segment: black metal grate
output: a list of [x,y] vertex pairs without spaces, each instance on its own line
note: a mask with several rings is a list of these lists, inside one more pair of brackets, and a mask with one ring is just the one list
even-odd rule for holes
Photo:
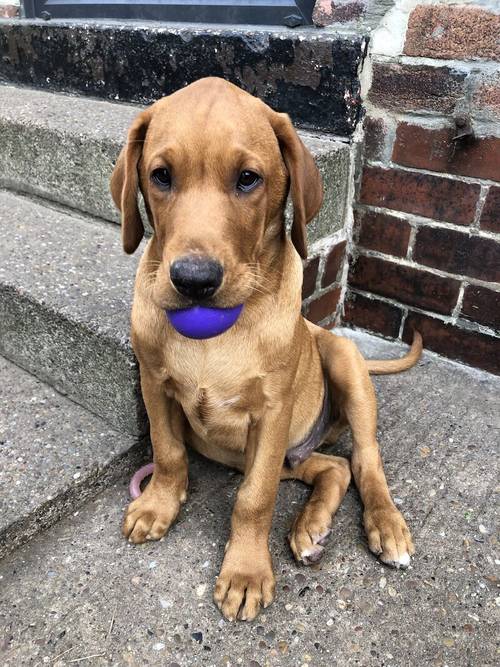
[[61,19],[74,19],[87,18],[148,20],[233,24],[285,25],[291,27],[311,24],[314,0],[159,0],[147,2],[135,0],[128,2],[121,0],[104,2],[84,0],[23,0],[24,11],[26,18]]

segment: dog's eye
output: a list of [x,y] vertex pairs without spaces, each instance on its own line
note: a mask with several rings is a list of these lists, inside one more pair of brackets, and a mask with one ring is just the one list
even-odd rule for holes
[[254,172],[247,170],[243,170],[240,175],[237,184],[237,189],[244,192],[248,192],[252,190],[261,180],[260,176]]
[[151,179],[155,184],[161,188],[171,188],[171,177],[168,169],[164,168],[159,168],[152,171]]

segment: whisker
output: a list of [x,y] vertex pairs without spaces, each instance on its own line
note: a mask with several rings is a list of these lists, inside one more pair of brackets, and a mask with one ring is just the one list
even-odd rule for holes
[[144,281],[144,285],[149,288],[150,287],[152,287],[156,281],[156,275],[148,275],[150,276],[145,276]]
[[259,281],[254,280],[252,281],[247,281],[246,287],[248,287],[257,292],[265,296],[271,294],[271,290],[264,285]]

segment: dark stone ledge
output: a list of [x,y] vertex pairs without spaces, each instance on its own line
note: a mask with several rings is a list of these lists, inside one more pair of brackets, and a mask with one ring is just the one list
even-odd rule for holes
[[358,72],[366,47],[366,39],[359,35],[334,34],[311,29],[282,29],[250,28],[246,26],[218,27],[110,22],[102,23],[25,20],[9,21],[0,21],[0,81],[142,104],[151,102],[204,76],[221,76],[258,96],[275,109],[289,113],[296,124],[302,127],[344,135],[351,135],[360,116],[361,104]]

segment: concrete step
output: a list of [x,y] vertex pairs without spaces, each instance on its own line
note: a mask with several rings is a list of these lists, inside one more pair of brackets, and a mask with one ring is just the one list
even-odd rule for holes
[[180,24],[103,21],[68,21],[0,20],[0,80],[36,87],[133,102],[149,103],[204,76],[221,76],[259,96],[277,110],[289,113],[300,126],[346,136],[354,132],[361,110],[359,71],[365,54],[367,39],[362,35],[310,28],[298,29],[247,26],[212,26]]
[[[5,85],[0,87],[0,186],[36,195],[117,223],[120,219],[109,194],[109,180],[115,160],[125,140],[127,128],[142,107],[28,89]],[[303,133],[303,138],[316,159],[325,183],[325,202],[318,217],[309,227],[309,238],[312,242],[343,227],[349,180],[349,145],[323,134]]]
[[140,398],[136,361],[129,343],[129,321],[134,277],[139,256],[126,256],[122,251],[118,226],[61,212],[12,193],[0,191],[0,226],[2,241],[0,245],[0,353],[54,387],[122,431],[137,435],[144,430],[144,415]]
[[136,438],[116,431],[103,421],[8,361],[0,357],[0,482],[0,558],[64,516],[72,512],[117,478],[126,475],[140,460],[142,448]]
[[[212,601],[212,590],[222,561],[235,495],[242,476],[202,458],[191,455],[189,496],[177,522],[163,541],[136,547],[125,542],[119,530],[127,500],[126,478],[93,500],[75,517],[69,517],[0,562],[0,660],[5,667],[33,664],[152,665],[190,667],[194,665],[308,665],[312,667],[446,664],[452,667],[496,665],[496,543],[493,531],[499,508],[493,500],[498,475],[493,462],[498,444],[497,404],[500,379],[425,354],[421,363],[405,374],[375,378],[380,408],[378,433],[389,484],[413,534],[417,551],[408,571],[395,571],[382,566],[367,550],[359,498],[352,485],[335,518],[332,535],[321,564],[310,569],[295,565],[285,539],[293,520],[310,494],[307,488],[296,482],[281,482],[270,540],[277,581],[277,600],[252,623],[225,623]],[[361,334],[356,340],[374,356],[400,355],[402,347]],[[344,436],[337,450],[349,452],[350,440]]]

